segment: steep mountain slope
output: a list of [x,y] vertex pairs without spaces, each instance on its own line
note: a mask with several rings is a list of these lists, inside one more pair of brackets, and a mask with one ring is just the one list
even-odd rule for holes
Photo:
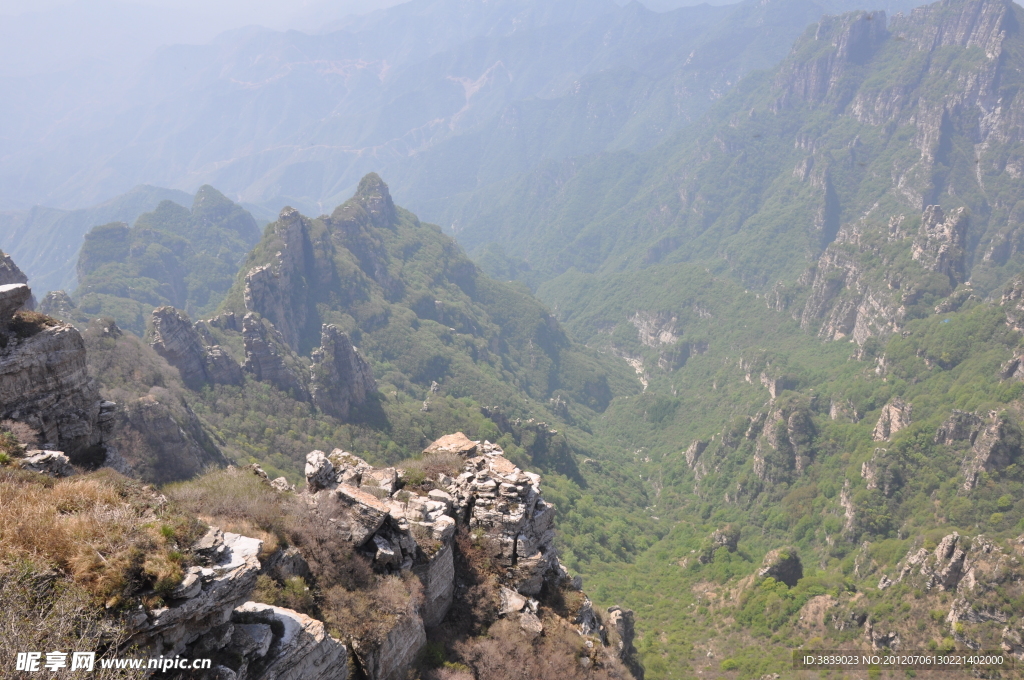
[[[648,677],[679,678],[708,673],[747,678],[792,671],[792,649],[1003,649],[1016,655],[1020,611],[1018,538],[1024,526],[1021,503],[1020,281],[1003,284],[1024,265],[1014,247],[1021,182],[1016,166],[1021,144],[1021,9],[1010,2],[941,2],[886,21],[878,12],[824,19],[809,30],[775,72],[752,76],[709,112],[704,125],[645,155],[609,155],[525,177],[478,201],[491,213],[458,233],[501,273],[539,284],[538,293],[579,338],[628,360],[646,383],[642,395],[614,402],[594,429],[595,438],[621,444],[621,458],[639,467],[651,500],[647,521],[666,535],[631,564],[609,563],[585,540],[568,540],[567,562],[596,584],[597,599],[614,598],[638,610],[639,645]],[[563,521],[582,535],[588,528],[584,513],[575,507]]]

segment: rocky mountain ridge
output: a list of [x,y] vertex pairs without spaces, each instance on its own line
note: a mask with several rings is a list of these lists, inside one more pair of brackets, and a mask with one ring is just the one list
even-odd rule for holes
[[[455,433],[433,444],[435,450],[457,443],[463,471],[455,477],[441,473],[425,487],[412,483],[404,469],[374,468],[351,453],[312,451],[307,457],[306,488],[300,495],[313,514],[327,521],[333,541],[349,545],[367,558],[375,572],[416,579],[423,594],[396,612],[379,612],[384,628],[368,638],[346,630],[327,633],[324,624],[298,612],[249,600],[260,573],[282,580],[311,573],[300,549],[280,549],[268,556],[261,552],[261,541],[212,528],[193,548],[202,565],[191,568],[170,596],[168,606],[132,615],[132,642],[163,655],[213,656],[217,664],[213,674],[221,680],[251,678],[346,680],[351,677],[384,680],[404,678],[427,643],[427,630],[434,630],[448,615],[455,601],[467,597],[455,533],[470,533],[491,552],[498,590],[487,594],[489,620],[510,620],[530,636],[556,635],[560,629],[578,634],[584,654],[577,667],[587,672],[605,672],[599,677],[636,678],[622,664],[639,670],[632,653],[633,613],[614,607],[605,615],[597,613],[584,595],[575,610],[560,616],[552,610],[552,597],[559,592],[578,593],[581,580],[570,578],[554,547],[554,509],[540,497],[540,476],[523,472],[503,456],[500,447]],[[259,467],[235,474],[263,474]],[[285,485],[277,493],[290,494]]]

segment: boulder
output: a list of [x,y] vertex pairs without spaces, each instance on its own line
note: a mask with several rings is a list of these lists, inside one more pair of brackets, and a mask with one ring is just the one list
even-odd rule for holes
[[[10,256],[2,251],[0,251],[0,286],[4,286],[14,284],[28,284],[28,278],[20,268],[15,264]],[[23,305],[24,309],[32,310],[36,308],[36,302],[34,297],[30,293]]]
[[31,297],[31,292],[28,286],[23,283],[14,283],[8,284],[0,285],[0,324],[10,321],[16,311],[24,307]]
[[361,545],[368,541],[374,533],[380,529],[388,515],[388,508],[374,496],[354,487],[346,485],[339,485],[335,492],[335,496],[347,510],[347,523],[349,531],[349,540],[356,545]]
[[233,626],[232,637],[230,643],[232,651],[244,656],[253,657],[264,657],[269,650],[273,637],[271,626],[264,623],[256,623],[254,624],[238,624]]
[[74,471],[67,456],[63,452],[44,450],[29,450],[25,458],[20,461],[20,466],[24,469],[30,470],[58,478],[74,475]]
[[456,433],[443,436],[431,443],[423,452],[425,454],[448,453],[453,453],[467,457],[473,457],[477,452],[478,442],[471,440],[462,432],[456,432]]
[[758,572],[758,578],[773,578],[793,588],[803,576],[802,564],[795,548],[788,547],[770,551],[765,557],[761,568]]
[[337,483],[335,470],[333,465],[323,451],[315,450],[306,455],[305,474],[309,491],[314,492],[324,489],[330,489],[335,487]]

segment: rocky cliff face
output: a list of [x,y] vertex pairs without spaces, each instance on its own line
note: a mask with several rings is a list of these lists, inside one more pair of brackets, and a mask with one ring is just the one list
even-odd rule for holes
[[322,327],[321,345],[312,355],[310,390],[313,402],[320,410],[343,420],[347,420],[352,409],[364,405],[368,395],[377,388],[369,365],[358,353],[346,334],[333,325],[326,325]]
[[258,380],[267,382],[301,399],[308,398],[306,389],[296,373],[285,361],[286,347],[282,336],[279,341],[274,335],[276,328],[268,328],[257,315],[250,313],[245,315],[242,322],[242,333],[246,357],[243,369]]
[[[893,179],[885,197],[863,204],[836,182],[834,231],[818,261],[795,286],[785,285],[771,298],[784,307],[806,294],[800,317],[802,325],[827,339],[853,338],[861,345],[871,336],[885,336],[900,328],[916,304],[931,307],[971,279],[990,287],[1020,267],[1006,264],[1021,248],[1020,210],[1015,199],[989,194],[990,187],[1019,183],[1022,176],[1015,163],[998,160],[1024,137],[1020,93],[1004,96],[997,83],[1020,69],[1016,46],[1020,41],[1020,8],[1002,0],[974,0],[932,4],[893,18],[887,30],[884,15],[863,13],[822,20],[813,38],[805,38],[776,76],[773,88],[776,112],[808,105],[830,108],[835,116],[865,126],[844,142],[855,171],[842,170],[816,139],[797,137],[797,147],[808,151],[792,175],[800,182],[823,186],[822,211],[828,212],[828,180],[841,174],[850,187],[861,181],[856,167],[886,169]],[[887,77],[884,85],[868,87],[860,83],[861,67],[901,63],[899,78]],[[974,55],[950,72],[919,56],[944,49]],[[907,141],[889,135],[898,128],[910,136],[909,148],[899,160],[892,154]],[[878,131],[887,124],[886,141],[863,144],[869,129]],[[922,77],[950,81],[942,86],[921,87]],[[961,140],[979,151],[962,155],[955,149]]]
[[204,346],[201,336],[187,317],[172,307],[164,306],[154,310],[151,317],[153,332],[152,347],[172,365],[178,369],[185,384],[194,390],[207,383],[240,384],[242,380],[241,368],[233,358],[219,346]]
[[326,633],[322,623],[295,611],[250,601],[258,574],[277,570],[309,572],[301,555],[292,549],[286,559],[277,553],[261,565],[259,541],[212,528],[194,549],[204,562],[190,570],[165,607],[132,615],[133,641],[158,653],[213,656],[221,677],[239,680],[346,680],[352,676],[375,680],[399,680],[406,677],[427,642],[427,630],[442,624],[465,589],[457,533],[470,534],[493,555],[492,574],[498,590],[487,595],[494,602],[491,620],[508,621],[529,635],[541,635],[551,626],[583,636],[594,653],[587,663],[629,677],[623,662],[643,676],[634,656],[632,612],[613,607],[603,621],[584,596],[582,608],[566,620],[545,605],[545,588],[578,592],[579,580],[570,579],[554,548],[554,509],[540,497],[540,477],[520,470],[503,456],[500,448],[488,442],[475,442],[463,455],[463,471],[454,478],[442,473],[426,487],[405,484],[403,470],[375,468],[351,453],[313,451],[307,456],[304,502],[333,529],[331,539],[351,546],[368,560],[377,574],[396,574],[417,580],[422,594],[414,606],[382,617],[384,627],[370,638],[339,630],[340,640]]
[[0,419],[22,423],[34,433],[33,438],[46,449],[57,449],[66,452],[73,460],[102,443],[101,400],[96,384],[89,377],[86,364],[86,350],[82,336],[75,328],[34,312],[18,312],[31,298],[31,291],[24,283],[0,285]]
[[892,435],[908,426],[911,422],[912,410],[912,405],[899,398],[895,398],[884,406],[872,434],[872,438],[876,441],[889,440]]
[[944,274],[949,278],[951,289],[964,281],[965,270],[965,249],[968,224],[968,219],[965,208],[961,207],[954,211],[947,217],[939,206],[929,206],[925,210],[919,232],[913,243],[912,250],[912,258],[922,264],[926,269]]

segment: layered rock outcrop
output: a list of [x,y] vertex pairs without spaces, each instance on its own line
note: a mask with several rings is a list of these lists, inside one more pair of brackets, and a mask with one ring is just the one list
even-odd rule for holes
[[[307,455],[305,496],[321,512],[327,513],[338,539],[350,543],[369,558],[378,573],[413,573],[422,585],[422,602],[416,610],[398,617],[387,635],[373,643],[353,641],[353,648],[362,669],[371,679],[400,679],[425,642],[425,629],[444,621],[455,596],[458,576],[454,559],[456,529],[463,526],[489,546],[490,561],[501,588],[499,615],[516,620],[529,634],[540,634],[544,628],[537,616],[537,600],[545,584],[555,587],[578,587],[558,560],[554,545],[554,508],[540,497],[540,476],[519,469],[502,455],[501,448],[488,442],[473,442],[460,433],[443,437],[427,449],[442,454],[457,452],[465,459],[462,472],[454,477],[442,473],[425,486],[412,487],[401,483],[405,472],[391,468],[375,469],[359,457],[337,449],[329,454],[317,450]],[[631,612],[619,610],[611,617],[621,629],[618,654],[633,660]],[[602,626],[595,615],[595,623],[580,634],[597,635]],[[601,639],[608,645],[607,634],[600,632]]]
[[889,440],[894,434],[910,425],[912,413],[912,405],[897,397],[884,406],[872,434],[872,438],[876,441]]
[[924,212],[919,232],[913,243],[912,250],[912,258],[922,264],[925,268],[945,275],[949,278],[951,287],[955,287],[965,280],[965,252],[966,236],[969,220],[965,208],[959,208],[946,215],[940,206],[934,205],[927,207]]
[[[9,255],[0,250],[0,286],[5,286],[13,284],[28,284],[28,278],[24,273],[14,262]],[[36,306],[36,301],[34,296],[30,292],[29,296],[22,305],[22,308],[29,310],[34,310]]]
[[369,365],[359,354],[347,335],[334,326],[325,324],[322,328],[321,346],[313,352],[310,381],[310,390],[313,402],[323,412],[346,421],[352,410],[365,404],[368,395],[377,388]]
[[982,473],[1005,469],[1019,458],[1024,439],[1019,427],[1007,414],[991,411],[984,417],[974,413],[953,410],[950,416],[937,430],[934,441],[946,445],[965,443],[969,446],[961,462],[960,472],[963,478],[962,489],[967,492],[973,489]]
[[962,487],[965,492],[974,488],[981,473],[1004,469],[1017,460],[1021,453],[1022,435],[1018,426],[1005,414],[999,414],[992,412],[984,426],[975,435],[971,449],[966,455],[961,465],[961,473],[964,479]]
[[276,338],[271,338],[274,328],[268,329],[262,320],[254,314],[250,313],[245,315],[242,322],[242,332],[246,357],[243,369],[251,374],[258,380],[267,382],[301,399],[308,398],[308,393],[295,371],[286,364],[282,349],[283,341],[278,343]]
[[802,474],[815,455],[814,439],[817,433],[811,413],[805,404],[784,404],[772,406],[763,417],[759,414],[751,421],[747,437],[757,439],[753,464],[754,473],[764,482],[782,481],[791,473]]
[[36,438],[44,449],[60,450],[73,459],[102,443],[104,424],[101,420],[101,400],[97,387],[87,373],[85,343],[76,329],[45,316],[36,314],[13,316],[31,297],[31,291],[23,282],[0,286],[0,419],[23,423],[36,433]]
[[[333,629],[306,614],[257,601],[263,578],[282,581],[300,577],[315,585],[322,573],[316,546],[281,547],[268,554],[261,540],[211,527],[187,552],[189,562],[179,584],[162,590],[154,605],[139,606],[122,617],[130,645],[150,656],[208,658],[214,663],[209,677],[230,680],[405,680],[420,658],[427,641],[427,629],[443,624],[458,631],[465,607],[454,622],[445,620],[456,598],[467,597],[466,582],[478,577],[476,569],[487,568],[485,587],[494,592],[473,595],[473,606],[493,610],[482,613],[490,623],[503,618],[532,640],[558,626],[561,635],[577,633],[587,639],[581,644],[568,644],[567,650],[586,649],[587,663],[618,669],[613,677],[628,677],[627,667],[642,679],[643,668],[636,661],[633,612],[613,607],[602,617],[583,594],[565,618],[553,611],[564,606],[562,599],[544,600],[552,593],[578,591],[583,585],[559,563],[553,544],[553,508],[540,497],[539,476],[522,471],[504,457],[500,448],[485,441],[463,457],[463,471],[454,477],[442,472],[414,484],[405,483],[406,472],[392,468],[376,468],[346,451],[311,452],[307,458],[307,487],[290,500],[310,523],[324,521],[317,539],[337,542],[352,550],[351,559],[371,567],[372,597],[383,597],[384,609],[369,608],[369,627],[361,627],[362,621],[330,619]],[[487,563],[468,566],[467,553],[486,545]],[[268,481],[265,473],[255,464],[248,469],[281,494],[291,495],[293,491]],[[449,468],[451,454],[433,454]],[[408,583],[416,583],[401,593],[392,589]],[[308,564],[302,553],[309,548],[314,556]],[[460,432],[446,441],[466,439]]]
[[220,346],[205,346],[200,335],[189,319],[172,307],[166,306],[155,309],[151,316],[153,331],[152,347],[172,365],[178,369],[184,383],[192,389],[197,389],[206,383],[241,384],[242,380],[241,366]]
[[246,309],[259,314],[270,321],[281,334],[285,342],[296,352],[299,348],[301,331],[306,323],[306,308],[301,302],[305,292],[305,255],[306,227],[304,219],[297,210],[286,206],[281,212],[275,227],[275,233],[281,243],[275,262],[251,269],[245,276],[244,298]]

